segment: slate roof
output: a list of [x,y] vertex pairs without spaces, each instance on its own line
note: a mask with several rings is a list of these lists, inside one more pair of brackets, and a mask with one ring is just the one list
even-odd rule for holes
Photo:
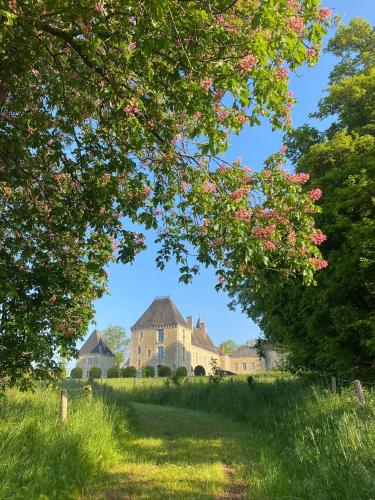
[[197,328],[193,328],[191,341],[194,346],[207,350],[216,354],[221,354],[219,350],[219,349],[216,348],[208,334],[203,332],[201,329]]
[[99,330],[95,329],[91,334],[79,351],[79,356],[87,355],[92,354],[100,354],[105,356],[114,357],[114,355],[107,345],[103,339]]
[[231,355],[231,357],[259,357],[257,350],[257,349],[248,345],[245,344],[235,349]]
[[187,323],[173,302],[169,297],[157,297],[148,308],[131,328],[132,329],[143,329],[160,327],[181,325],[185,327],[188,327]]

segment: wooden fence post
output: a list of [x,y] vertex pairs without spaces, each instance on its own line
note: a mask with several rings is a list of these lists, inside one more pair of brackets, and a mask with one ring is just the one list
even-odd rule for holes
[[65,423],[67,420],[68,400],[67,394],[67,390],[66,389],[62,389],[61,391],[60,404],[60,419],[62,423]]
[[365,406],[365,399],[363,390],[361,384],[359,380],[354,380],[354,383],[356,392],[361,408],[364,408]]
[[331,376],[331,381],[332,393],[336,394],[337,390],[337,383],[336,378],[335,376]]

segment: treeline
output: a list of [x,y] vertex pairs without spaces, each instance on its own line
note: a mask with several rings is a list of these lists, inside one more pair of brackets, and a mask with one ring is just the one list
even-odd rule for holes
[[357,17],[346,26],[340,26],[326,49],[340,59],[330,74],[329,87],[312,117],[323,119],[333,117],[332,125],[323,132],[308,125],[297,128],[285,138],[288,158],[296,163],[296,171],[309,173],[310,179],[305,187],[319,186],[324,194],[319,202],[322,212],[315,217],[316,225],[323,231],[321,251],[329,266],[316,274],[316,286],[305,287],[298,281],[288,281],[280,274],[270,270],[268,284],[257,294],[249,293],[246,287],[232,292],[239,294],[239,302],[252,319],[260,325],[268,341],[283,346],[288,351],[290,367],[296,369],[306,368],[333,373],[355,372],[370,374],[375,364],[375,279],[375,227],[374,208],[375,186],[375,29],[366,21]]

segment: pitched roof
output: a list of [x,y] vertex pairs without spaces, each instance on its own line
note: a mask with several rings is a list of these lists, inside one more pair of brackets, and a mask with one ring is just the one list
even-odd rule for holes
[[157,297],[148,308],[131,328],[132,329],[145,329],[150,328],[177,325],[188,326],[185,320],[175,305],[169,297]]
[[207,333],[198,328],[193,328],[191,341],[194,346],[207,350],[216,354],[220,354],[220,350],[216,348],[211,339]]
[[245,344],[235,349],[231,355],[231,357],[257,357],[259,356],[256,348],[246,344]]
[[99,330],[95,329],[91,334],[79,351],[79,356],[91,354],[99,354],[107,356],[114,357],[114,355],[107,345],[103,339]]

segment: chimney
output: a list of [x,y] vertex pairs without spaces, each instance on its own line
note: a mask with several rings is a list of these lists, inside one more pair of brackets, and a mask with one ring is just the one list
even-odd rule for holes
[[192,316],[188,316],[186,319],[186,321],[190,329],[192,329],[193,325],[193,318]]
[[206,335],[206,328],[205,323],[201,321],[200,324],[200,329],[204,335],[205,333]]

